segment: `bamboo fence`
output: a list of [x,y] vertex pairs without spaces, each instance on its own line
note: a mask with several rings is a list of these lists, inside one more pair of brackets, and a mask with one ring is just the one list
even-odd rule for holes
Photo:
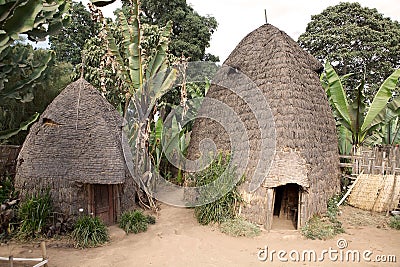
[[351,168],[351,176],[345,176],[353,180],[357,177],[357,183],[352,186],[352,191],[348,199],[348,203],[353,206],[363,209],[377,212],[388,211],[400,208],[400,150],[398,146],[379,146],[371,148],[361,147],[350,156],[341,156],[341,161],[340,166],[343,168]]

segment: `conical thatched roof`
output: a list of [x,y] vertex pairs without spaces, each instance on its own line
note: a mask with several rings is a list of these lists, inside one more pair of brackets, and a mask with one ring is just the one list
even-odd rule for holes
[[[290,183],[297,183],[312,194],[312,198],[306,205],[316,205],[307,209],[307,213],[326,208],[326,198],[338,190],[339,186],[338,171],[338,155],[335,122],[325,93],[320,84],[319,75],[323,68],[317,60],[305,51],[285,33],[270,24],[265,24],[249,34],[237,45],[224,64],[237,70],[249,77],[263,93],[268,103],[257,102],[249,96],[245,101],[223,86],[212,85],[206,97],[218,99],[228,105],[237,112],[246,126],[250,141],[250,159],[246,173],[251,175],[258,161],[263,160],[257,156],[261,151],[271,147],[264,147],[263,138],[257,128],[259,124],[251,109],[245,107],[247,103],[252,102],[261,107],[269,105],[274,118],[276,134],[276,152],[270,170],[265,170],[265,180],[262,186],[269,188]],[[209,138],[215,141],[218,149],[230,150],[229,138],[224,129],[215,122],[207,119],[197,119],[194,125],[189,152],[189,157],[193,159],[199,156],[198,148],[201,140]],[[259,205],[265,205],[265,192],[260,192],[261,188],[255,194],[259,196]],[[218,109],[220,107],[213,106],[204,108]],[[256,196],[251,198],[256,201]],[[317,203],[311,204],[312,200]]]
[[83,79],[79,79],[65,88],[54,100],[40,117],[39,121],[33,125],[20,153],[18,160],[16,183],[20,188],[25,183],[32,183],[36,179],[59,181],[104,184],[124,183],[126,174],[126,165],[121,146],[121,138],[123,119],[114,108],[96,89]]

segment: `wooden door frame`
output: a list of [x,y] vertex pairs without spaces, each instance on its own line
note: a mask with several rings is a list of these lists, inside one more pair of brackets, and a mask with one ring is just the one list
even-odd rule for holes
[[266,197],[266,210],[267,212],[266,216],[266,220],[265,229],[269,231],[271,230],[273,221],[274,208],[276,187],[272,188],[267,188]]
[[115,223],[117,220],[119,216],[118,215],[120,211],[119,194],[119,189],[118,185],[110,184],[87,184],[88,202],[88,212],[92,217],[96,216],[95,193],[95,186],[98,185],[105,185],[109,187],[108,190],[108,202],[110,203],[109,214],[112,218],[111,224]]
[[[266,220],[265,229],[269,231],[272,227],[274,210],[275,202],[276,188],[277,190],[278,186],[275,187],[267,188],[266,197],[266,205],[265,205],[267,213],[266,216]],[[298,187],[298,200],[297,221],[296,230],[300,229],[302,225],[304,219],[303,217],[305,204],[304,206],[304,198],[303,194],[305,194],[303,187],[296,183],[295,183]],[[281,185],[281,186],[285,186],[288,184],[283,184],[285,185]]]

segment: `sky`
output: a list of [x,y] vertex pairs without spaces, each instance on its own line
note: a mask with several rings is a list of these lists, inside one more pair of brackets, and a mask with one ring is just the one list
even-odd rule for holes
[[[187,0],[187,3],[191,5],[200,15],[209,15],[215,17],[219,25],[216,32],[212,36],[209,49],[208,47],[206,52],[219,56],[222,63],[228,57],[230,53],[243,38],[249,33],[265,23],[265,19],[264,10],[266,10],[268,23],[273,25],[284,31],[296,41],[301,33],[305,32],[307,24],[310,22],[312,15],[316,15],[320,13],[329,6],[335,5],[344,1],[336,0]],[[358,2],[364,7],[375,8],[386,17],[389,17],[394,20],[400,21],[400,0],[367,0],[351,1],[346,2]],[[112,5],[102,8],[102,10],[105,16],[111,16],[114,9],[121,4],[117,2]]]

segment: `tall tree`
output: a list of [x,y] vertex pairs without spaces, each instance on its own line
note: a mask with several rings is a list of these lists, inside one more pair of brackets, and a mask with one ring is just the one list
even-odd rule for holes
[[74,65],[75,65],[81,62],[81,52],[84,46],[86,40],[95,36],[99,33],[100,27],[98,24],[91,19],[91,15],[81,2],[72,2],[71,18],[69,24],[62,28],[57,34],[50,36],[50,46],[56,53],[56,59],[60,62],[69,62]]
[[[380,85],[395,69],[400,67],[400,24],[397,22],[385,17],[375,9],[366,8],[357,3],[341,3],[337,5],[329,7],[320,14],[311,17],[311,22],[307,25],[306,32],[300,36],[298,41],[300,45],[322,62],[327,59],[334,64],[339,75],[344,75],[348,73],[355,73],[347,81],[346,88],[356,88],[358,83],[366,76],[365,83],[364,92],[367,98],[371,101]],[[355,98],[356,92],[350,90],[346,93]]]
[[141,22],[161,26],[165,25],[169,21],[173,21],[173,30],[171,40],[169,47],[170,52],[179,58],[182,54],[186,57],[189,57],[191,61],[208,60],[219,61],[218,57],[205,53],[205,49],[209,46],[211,36],[217,28],[218,24],[215,18],[210,16],[201,16],[191,7],[186,2],[186,0],[142,0],[141,3]]

